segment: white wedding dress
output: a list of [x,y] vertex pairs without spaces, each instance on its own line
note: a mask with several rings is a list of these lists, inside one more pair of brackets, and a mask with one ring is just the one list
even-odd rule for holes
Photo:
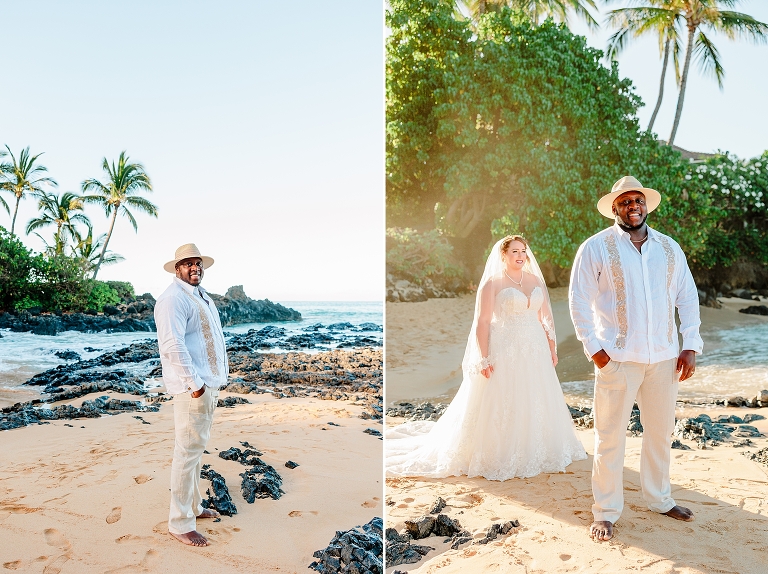
[[423,421],[409,422],[386,431],[386,469],[388,476],[419,476],[436,478],[464,475],[471,477],[480,476],[493,480],[504,480],[516,477],[531,477],[540,473],[562,472],[572,461],[586,459],[586,453],[576,434],[552,361],[546,332],[541,320],[540,310],[547,299],[542,287],[534,287],[529,298],[517,288],[507,286],[495,296],[489,341],[489,359],[495,370],[489,379],[481,375],[477,364],[465,365],[464,380],[455,398],[437,422]]

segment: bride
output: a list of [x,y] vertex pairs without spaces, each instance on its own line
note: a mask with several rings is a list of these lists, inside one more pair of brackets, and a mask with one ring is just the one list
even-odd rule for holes
[[562,472],[572,461],[586,459],[586,453],[575,432],[555,370],[557,362],[554,323],[548,294],[541,271],[525,239],[518,235],[510,235],[497,242],[490,253],[477,293],[474,318],[463,361],[463,381],[456,396],[438,421],[412,421],[387,430],[385,444],[387,473],[391,476],[445,477],[462,475],[483,477],[493,480],[504,480],[514,477],[530,477],[543,472]]

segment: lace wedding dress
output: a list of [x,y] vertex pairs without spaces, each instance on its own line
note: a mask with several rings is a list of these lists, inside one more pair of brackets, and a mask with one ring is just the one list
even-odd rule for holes
[[516,288],[507,286],[495,296],[489,342],[489,359],[495,370],[488,380],[480,373],[477,361],[465,365],[464,380],[455,398],[437,422],[421,421],[408,422],[387,431],[385,445],[387,475],[394,476],[448,477],[462,475],[483,477],[493,480],[504,480],[514,477],[529,477],[542,473],[562,472],[572,461],[586,459],[586,453],[576,434],[552,361],[547,337],[546,322],[542,322],[542,305],[550,303],[543,288],[535,287],[529,296]]

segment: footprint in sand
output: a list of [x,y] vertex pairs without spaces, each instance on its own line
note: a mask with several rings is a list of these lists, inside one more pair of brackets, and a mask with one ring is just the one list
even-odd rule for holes
[[56,558],[49,564],[45,566],[43,570],[43,574],[60,574],[62,566],[69,560],[69,555],[61,555]]
[[46,543],[50,546],[54,546],[60,548],[68,548],[71,546],[69,542],[63,534],[58,530],[54,528],[50,528],[43,531]]
[[163,534],[167,534],[168,532],[168,523],[169,522],[166,521],[159,523],[153,527],[153,531],[157,533]]
[[298,517],[302,516],[306,513],[314,515],[318,515],[318,511],[301,511],[295,510],[288,513],[289,518],[290,517]]
[[11,570],[16,570],[21,566],[22,562],[21,560],[14,560],[16,561],[11,561],[3,563],[3,567],[6,569]]
[[207,527],[201,533],[213,543],[225,543],[230,541],[233,537],[233,532],[239,531],[239,529],[235,529],[227,526],[220,526],[216,527],[213,526]]
[[143,574],[154,570],[153,568],[156,564],[159,558],[159,553],[153,549],[149,549],[138,565],[129,565],[106,571],[105,574]]
[[116,507],[112,509],[110,514],[106,518],[106,523],[111,524],[118,522],[121,518],[121,507]]
[[143,484],[153,479],[151,478],[153,477],[143,474],[142,474],[135,477],[133,477],[134,481],[138,484]]
[[362,503],[361,506],[367,508],[373,508],[377,506],[378,506],[377,502],[373,500],[367,500]]
[[153,541],[155,539],[151,537],[136,536],[131,534],[127,534],[116,538],[115,542],[119,544],[132,543],[137,543]]

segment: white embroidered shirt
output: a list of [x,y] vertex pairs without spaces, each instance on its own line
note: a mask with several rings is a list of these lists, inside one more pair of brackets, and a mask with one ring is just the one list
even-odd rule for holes
[[223,333],[218,312],[213,302],[203,288],[190,285],[175,277],[173,282],[157,299],[154,311],[164,383],[168,392],[174,394],[198,390],[204,385],[216,389],[227,383],[228,364]]
[[639,253],[632,243],[629,234],[615,224],[586,240],[580,247],[574,260],[569,290],[569,308],[577,337],[582,343],[588,359],[603,348],[612,360],[652,364],[678,356],[678,338],[675,320],[675,307],[678,311],[683,349],[701,353],[704,345],[699,333],[700,324],[698,292],[682,249],[673,239],[648,227],[649,236]]

